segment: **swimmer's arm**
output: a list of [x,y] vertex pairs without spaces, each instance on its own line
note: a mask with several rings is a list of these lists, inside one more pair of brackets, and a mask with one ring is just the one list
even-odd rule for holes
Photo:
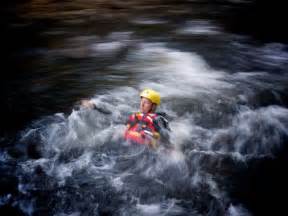
[[170,134],[171,130],[170,129],[168,120],[162,115],[157,114],[160,115],[156,118],[155,123],[155,125],[157,125],[156,127],[160,135],[160,142],[162,143],[166,143],[166,144],[170,143]]
[[77,105],[76,103],[75,109],[78,110],[82,108],[90,109],[93,110],[97,110],[102,113],[105,114],[112,114],[112,112],[108,109],[102,106],[96,105],[92,100],[86,99],[81,100]]
[[135,117],[135,113],[128,112],[124,112],[119,115],[113,115],[113,111],[114,107],[109,107],[107,104],[103,103],[96,104],[95,101],[88,99],[84,99],[77,103],[75,109],[78,110],[82,108],[90,110],[96,110],[105,115],[111,115],[111,120],[115,123],[120,124],[124,124],[129,126],[129,122],[131,125],[132,119],[130,118]]

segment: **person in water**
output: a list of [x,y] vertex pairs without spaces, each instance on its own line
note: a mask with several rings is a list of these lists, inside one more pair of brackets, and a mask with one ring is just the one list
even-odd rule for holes
[[[152,89],[144,89],[140,94],[140,111],[132,114],[128,118],[126,125],[126,129],[124,133],[124,138],[128,143],[139,144],[144,144],[154,148],[158,147],[159,143],[169,144],[169,132],[170,130],[167,118],[165,113],[156,112],[157,107],[160,105],[161,99],[160,94],[156,91]],[[87,108],[97,109],[97,106],[89,100],[82,100],[81,105]]]
[[159,142],[167,143],[169,139],[169,133],[170,129],[169,128],[168,121],[165,114],[163,113],[156,112],[157,106],[161,105],[160,104],[161,99],[159,93],[151,89],[144,89],[140,94],[140,111],[132,114],[128,118],[126,130],[124,134],[124,137],[126,141],[133,143],[141,144],[145,144],[155,148],[159,145]]

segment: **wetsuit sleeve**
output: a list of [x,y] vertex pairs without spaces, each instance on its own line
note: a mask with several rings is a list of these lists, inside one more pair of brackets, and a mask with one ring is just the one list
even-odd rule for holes
[[169,143],[170,139],[170,129],[168,120],[164,117],[160,115],[153,121],[155,121],[154,124],[156,126],[156,130],[160,133],[161,137],[161,142],[165,143]]
[[[108,115],[112,114],[111,108],[110,108],[106,105],[104,103],[100,103],[96,105],[96,104],[90,101],[89,102],[91,105],[90,109],[91,107],[91,109],[99,111],[101,113]],[[81,101],[78,101],[74,106],[73,108],[76,110],[79,110],[84,107],[81,103]]]
[[93,109],[96,110],[97,110],[102,113],[108,115],[108,114],[112,114],[112,112],[108,109],[106,108],[105,110],[105,107],[101,107],[97,106],[94,104]]

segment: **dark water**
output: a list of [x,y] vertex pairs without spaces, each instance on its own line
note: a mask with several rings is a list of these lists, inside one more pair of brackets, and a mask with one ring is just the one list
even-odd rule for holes
[[[1,81],[2,106],[0,166],[1,173],[0,208],[3,215],[149,215],[280,215],[285,209],[284,197],[287,193],[287,179],[284,174],[287,161],[288,110],[287,105],[287,64],[288,60],[287,45],[278,38],[260,37],[250,32],[244,35],[241,27],[235,32],[228,15],[233,11],[241,12],[244,6],[226,1],[217,2],[191,1],[168,2],[158,1],[85,1],[28,1],[4,5],[3,33],[3,77]],[[150,87],[159,91],[164,99],[160,109],[168,114],[170,120],[172,151],[162,147],[155,151],[138,146],[127,146],[121,139],[128,114],[138,109],[138,92],[145,87]],[[100,107],[110,112],[104,113],[85,109],[75,110],[74,106],[81,98],[90,98]]]

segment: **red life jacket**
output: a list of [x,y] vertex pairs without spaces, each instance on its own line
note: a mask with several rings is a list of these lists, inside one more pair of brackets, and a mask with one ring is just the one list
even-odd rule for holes
[[158,128],[154,121],[158,115],[157,113],[144,113],[138,112],[129,116],[127,127],[127,128],[124,135],[125,140],[134,142],[140,144],[146,144],[155,146],[154,145],[156,144],[160,137]]

